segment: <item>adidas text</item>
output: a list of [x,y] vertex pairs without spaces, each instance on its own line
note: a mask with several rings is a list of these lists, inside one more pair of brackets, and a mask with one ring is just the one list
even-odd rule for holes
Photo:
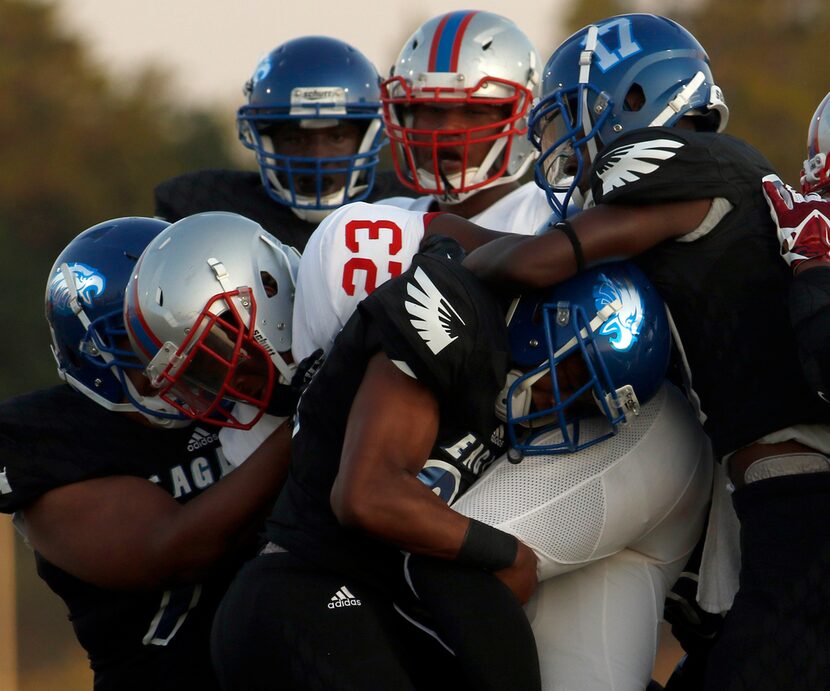
[[344,600],[338,600],[333,602],[329,602],[327,606],[331,609],[343,607],[356,606],[360,606],[362,602],[358,599],[351,598]]

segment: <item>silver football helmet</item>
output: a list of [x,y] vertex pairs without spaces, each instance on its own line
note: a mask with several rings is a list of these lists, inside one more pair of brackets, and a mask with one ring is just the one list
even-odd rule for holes
[[820,103],[812,117],[808,131],[807,144],[807,157],[804,162],[801,177],[802,190],[806,194],[814,192],[826,196],[830,193],[830,93],[828,93]]
[[[527,114],[533,99],[538,94],[540,58],[527,36],[511,21],[494,13],[479,11],[457,11],[429,19],[407,40],[381,89],[384,120],[392,147],[395,168],[402,183],[423,194],[431,194],[445,203],[459,202],[480,190],[516,180],[523,174],[536,156],[527,138]],[[413,127],[412,107],[419,105],[438,107],[468,107],[477,103],[503,107],[502,119],[487,126],[440,130],[417,129]],[[448,173],[442,169],[442,159],[451,148],[461,153],[460,170]],[[470,146],[490,142],[489,150],[481,162],[468,163]]]
[[[209,212],[186,217],[170,226],[150,243],[140,257],[124,298],[124,317],[131,344],[146,367],[146,375],[159,390],[159,395],[190,417],[225,426],[247,429],[259,419],[269,400],[276,378],[289,382],[294,371],[290,359],[292,313],[299,252],[276,239],[255,222],[233,213]],[[254,405],[260,414],[243,424],[230,411],[231,401]]]

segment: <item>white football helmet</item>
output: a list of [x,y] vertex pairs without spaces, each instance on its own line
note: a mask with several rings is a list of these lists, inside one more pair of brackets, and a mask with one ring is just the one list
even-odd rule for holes
[[[384,120],[392,147],[395,170],[403,183],[419,193],[432,195],[446,203],[458,203],[482,189],[511,182],[523,174],[536,156],[526,137],[527,125],[526,116],[539,84],[539,56],[529,39],[512,21],[493,13],[481,11],[455,11],[428,20],[407,40],[381,89]],[[502,119],[485,127],[437,130],[415,129],[411,110],[413,106],[465,107],[473,104],[488,104],[505,108]],[[447,174],[442,169],[441,154],[450,149],[461,152],[461,171]],[[477,166],[467,163],[470,145],[492,142],[484,159]],[[429,153],[427,168],[416,160]]]
[[[223,426],[248,429],[258,420],[268,403],[276,377],[288,382],[294,372],[290,360],[292,312],[299,252],[276,239],[255,222],[233,213],[209,212],[186,217],[170,226],[150,243],[140,257],[124,298],[124,317],[132,347],[146,366],[146,375],[160,391],[159,395],[190,417]],[[230,401],[254,405],[260,414],[242,423],[230,411]]]
[[824,195],[830,194],[830,93],[828,93],[821,102],[812,117],[808,131],[807,146],[807,158],[804,162],[801,177],[802,190],[805,194],[813,192]]

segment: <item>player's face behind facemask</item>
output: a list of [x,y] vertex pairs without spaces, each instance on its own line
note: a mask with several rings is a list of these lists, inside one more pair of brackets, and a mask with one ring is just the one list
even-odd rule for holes
[[[264,413],[278,377],[290,382],[293,372],[290,355],[291,337],[291,317],[299,255],[252,221],[235,214],[212,212],[191,216],[177,222],[149,245],[139,260],[125,300],[125,319],[131,344],[146,366],[146,374],[159,392],[159,396],[191,418],[222,426],[248,430]],[[234,403],[250,404],[257,412],[244,422],[233,411]]]
[[366,122],[331,119],[300,119],[280,121],[260,128],[260,136],[270,141],[276,159],[284,161],[284,165],[275,170],[280,185],[294,199],[303,198],[318,206],[322,206],[337,195],[341,203],[345,203],[344,189],[354,171],[353,161],[368,126]]
[[511,21],[494,13],[464,10],[437,16],[422,24],[405,43],[381,91],[384,121],[392,147],[393,162],[400,181],[417,192],[434,196],[438,201],[449,204],[459,203],[480,191],[518,180],[532,162],[533,154],[526,136],[526,117],[539,82],[538,74],[539,56],[529,40]]
[[187,340],[168,358],[169,352],[164,349],[148,366],[147,371],[153,383],[161,392],[162,397],[180,406],[187,415],[227,426],[237,427],[238,421],[232,413],[232,403],[243,403],[264,411],[270,398],[277,374],[268,353],[251,335],[247,325],[248,313],[239,309],[239,303],[247,307],[255,318],[256,306],[251,292],[242,290],[238,295],[217,295],[209,302],[190,332],[193,337]]
[[427,102],[414,104],[404,116],[411,124],[409,147],[420,179],[440,180],[449,195],[456,189],[463,190],[473,185],[480,171],[482,179],[490,179],[504,168],[504,158],[501,154],[493,161],[488,155],[510,120],[512,107],[508,105],[495,105],[483,102],[460,105]]
[[551,454],[573,452],[607,439],[656,392],[664,378],[670,351],[670,336],[664,306],[655,289],[632,263],[614,263],[591,269],[555,287],[523,296],[514,304],[508,325],[512,356],[514,365],[496,409],[507,424],[513,458],[518,459],[527,454]]

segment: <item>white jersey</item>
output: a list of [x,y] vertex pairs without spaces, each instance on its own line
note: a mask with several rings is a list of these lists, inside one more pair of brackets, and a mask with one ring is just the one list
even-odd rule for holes
[[[535,233],[537,229],[551,217],[552,213],[544,191],[533,182],[529,182],[501,198],[480,213],[472,216],[469,220],[483,227],[493,230],[529,235]],[[396,197],[380,200],[376,203],[396,206],[415,211],[429,212],[434,200],[430,195],[416,198]],[[450,207],[447,212],[453,213]]]
[[405,271],[410,265],[424,235],[424,212],[408,210],[392,206],[357,202],[341,207],[328,216],[311,235],[302,256],[298,275],[293,315],[292,352],[296,363],[320,348],[328,352],[334,339],[360,302],[379,285]]
[[[417,252],[424,235],[424,219],[432,202],[432,196],[413,199],[399,197],[368,204],[359,202],[343,206],[328,216],[312,234],[302,255],[296,287],[292,333],[292,350],[295,361],[300,361],[320,347],[327,353],[334,339],[351,315],[359,302],[380,284],[406,270]],[[533,183],[528,183],[507,195],[469,220],[489,229],[531,234],[551,216],[544,192]]]

